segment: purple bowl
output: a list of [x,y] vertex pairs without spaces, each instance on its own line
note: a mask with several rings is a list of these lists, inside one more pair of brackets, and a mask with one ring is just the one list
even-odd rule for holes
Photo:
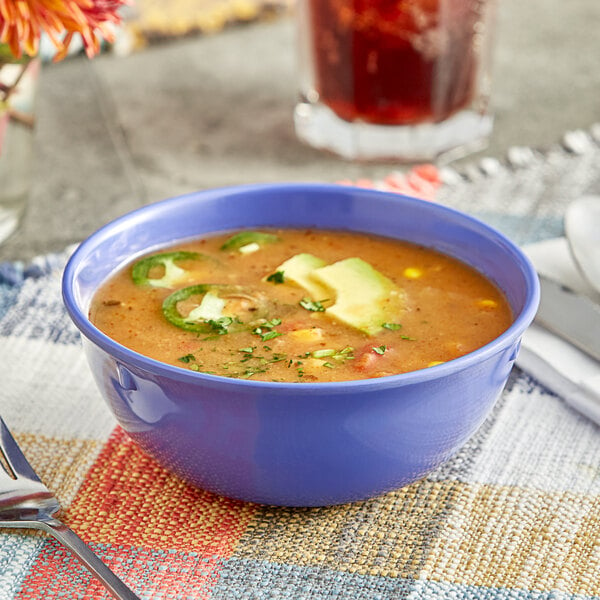
[[[226,188],[199,192],[152,204],[130,213],[101,228],[80,245],[65,268],[62,291],[66,308],[82,334],[83,344],[94,378],[117,420],[139,446],[169,470],[198,487],[241,500],[288,506],[322,506],[361,500],[404,486],[426,475],[454,454],[483,422],[504,387],[518,351],[521,336],[534,317],[540,295],[536,273],[525,255],[500,233],[473,218],[443,206],[400,195],[336,185],[278,184]],[[508,330],[487,345],[467,355],[432,368],[375,379],[334,383],[278,383],[224,378],[173,367],[138,354],[111,340],[90,323],[87,312],[94,292],[106,278],[135,257],[180,240],[213,232],[248,228],[288,226],[353,230],[402,239],[432,247],[467,262],[492,279],[505,292],[516,319]]]

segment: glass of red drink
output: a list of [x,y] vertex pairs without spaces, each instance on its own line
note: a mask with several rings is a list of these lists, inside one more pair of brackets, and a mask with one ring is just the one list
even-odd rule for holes
[[295,111],[295,125],[298,136],[312,146],[325,149],[350,159],[365,160],[391,159],[409,162],[434,159],[446,155],[453,158],[483,147],[492,129],[493,120],[489,108],[490,70],[493,20],[496,0],[299,0],[297,7],[298,14],[300,61],[300,99]]

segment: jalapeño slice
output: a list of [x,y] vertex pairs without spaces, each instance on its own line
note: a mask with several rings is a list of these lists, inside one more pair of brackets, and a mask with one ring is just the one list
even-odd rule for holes
[[[165,318],[172,324],[179,328],[189,331],[203,333],[217,332],[221,334],[239,331],[250,326],[256,321],[265,317],[269,311],[269,304],[265,296],[246,287],[242,286],[219,284],[197,284],[175,291],[164,300],[162,307]],[[186,303],[184,315],[180,309],[180,303]]]
[[279,241],[279,237],[273,234],[254,231],[243,231],[234,235],[223,243],[220,249],[223,250],[238,250],[249,245],[254,244],[261,246]]
[[[133,280],[136,285],[150,285],[154,287],[160,287],[167,288],[174,287],[184,279],[186,271],[175,263],[184,260],[196,260],[202,257],[197,252],[178,251],[152,255],[142,259],[133,265],[131,275]],[[162,277],[151,277],[150,275],[153,268],[162,266],[164,270]]]

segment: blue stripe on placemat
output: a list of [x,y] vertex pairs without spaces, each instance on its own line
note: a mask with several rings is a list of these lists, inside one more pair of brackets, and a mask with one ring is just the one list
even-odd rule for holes
[[0,336],[13,336],[47,340],[55,343],[78,344],[81,337],[66,313],[62,299],[60,282],[62,271],[72,250],[68,249],[61,253],[38,257],[26,266],[19,262],[0,264]]
[[430,581],[354,574],[316,567],[298,566],[233,558],[224,563],[219,579],[210,596],[211,600],[331,600],[524,600],[600,600],[599,596],[590,596],[553,591],[540,591],[523,589],[495,588]]
[[24,580],[31,566],[36,559],[45,543],[45,539],[41,537],[26,536],[21,533],[4,533],[0,534],[0,600],[12,600],[19,591]]
[[409,597],[414,587],[415,581],[402,578],[393,578],[342,572],[320,567],[298,566],[245,559],[231,558],[223,565],[219,579],[210,596],[212,600],[238,600],[251,598],[255,600],[328,600],[338,599],[359,600],[389,600]]

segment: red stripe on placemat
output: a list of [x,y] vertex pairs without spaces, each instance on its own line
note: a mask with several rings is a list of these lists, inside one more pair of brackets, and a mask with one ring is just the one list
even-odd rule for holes
[[[92,548],[113,571],[136,593],[147,598],[185,598],[197,600],[207,600],[218,579],[224,559],[217,557],[203,557],[198,554],[173,551],[154,551],[147,549],[98,545],[93,544]],[[15,600],[50,600],[67,598],[93,600],[112,598],[101,583],[90,574],[68,551],[52,539],[42,549]]]
[[[139,448],[121,428],[117,426],[89,471],[72,504],[62,519],[100,554],[108,564],[139,592],[154,597],[169,598],[169,590],[188,590],[188,598],[205,598],[218,578],[221,566],[232,554],[249,521],[258,509],[255,505],[233,500],[192,487],[165,470]],[[66,589],[74,590],[72,597],[104,598],[104,591],[80,569],[70,554],[53,541],[49,541],[44,547],[25,580],[18,600],[62,598]]]
[[422,164],[414,167],[405,173],[401,172],[394,172],[390,174],[382,180],[376,181],[370,179],[346,180],[342,180],[337,183],[345,185],[353,185],[359,187],[371,188],[403,194],[416,197],[427,200],[435,200],[438,190],[442,184],[442,180],[440,172],[436,166],[431,164]]
[[137,546],[155,549],[170,549],[200,552],[204,554],[229,556],[255,510],[253,505],[229,499],[191,486],[165,470],[139,448],[119,426],[114,431],[105,447],[95,461],[66,516],[67,523],[84,539],[104,543]]

